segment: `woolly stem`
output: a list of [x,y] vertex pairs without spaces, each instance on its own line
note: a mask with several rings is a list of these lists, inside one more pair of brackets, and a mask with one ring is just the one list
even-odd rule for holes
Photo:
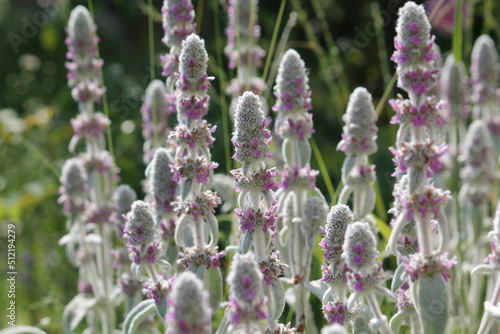
[[377,320],[382,320],[383,322],[382,326],[380,327],[379,331],[384,334],[393,334],[389,327],[385,318],[385,317],[381,311],[377,300],[373,291],[369,291],[365,294],[365,298],[374,316]]

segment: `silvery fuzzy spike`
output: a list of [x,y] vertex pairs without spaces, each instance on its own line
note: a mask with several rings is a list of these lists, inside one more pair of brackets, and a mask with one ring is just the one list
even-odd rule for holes
[[375,166],[368,164],[368,155],[377,152],[377,146],[376,141],[378,129],[375,124],[378,118],[373,105],[371,95],[364,87],[359,87],[354,90],[350,97],[346,112],[343,117],[345,124],[343,128],[342,140],[338,144],[337,149],[343,151],[346,155],[342,168],[342,179],[344,186],[339,197],[339,203],[346,204],[352,193],[353,196],[353,210],[356,220],[360,221],[367,220],[365,217],[370,214],[374,207],[376,198],[372,186],[376,179]]
[[347,308],[350,310],[361,297],[365,299],[373,315],[373,319],[369,322],[370,330],[388,334],[392,333],[387,322],[387,317],[382,313],[375,294],[380,294],[395,302],[396,299],[392,292],[384,287],[385,279],[382,269],[382,263],[377,264],[376,260],[380,254],[376,247],[376,239],[368,223],[360,222],[354,222],[348,226],[343,247],[343,257],[349,267],[352,271],[346,273],[347,281],[351,293],[347,303]]
[[91,103],[100,101],[102,95],[106,90],[100,87],[100,69],[104,61],[97,59],[97,45],[98,39],[95,33],[96,27],[92,19],[90,12],[84,7],[80,5],[74,8],[69,17],[67,30],[68,36],[65,42],[68,48],[66,68],[68,69],[68,84],[72,89],[72,95],[76,102],[87,102]]
[[372,232],[368,223],[355,222],[347,226],[343,248],[343,253],[342,257],[349,267],[363,276],[366,276],[376,263],[376,259],[381,255],[376,248],[376,239]]
[[320,228],[326,219],[328,214],[328,207],[325,202],[324,199],[317,196],[312,197],[308,198],[304,205],[302,221],[301,228],[308,241],[308,246],[312,248],[314,246],[314,242],[317,235],[321,232]]
[[267,317],[267,311],[266,300],[262,283],[262,274],[259,269],[253,253],[249,252],[245,254],[235,254],[232,261],[230,271],[227,280],[229,287],[229,302],[226,304],[228,313],[231,320],[231,328],[235,329],[241,326],[262,326],[261,321]]
[[179,55],[181,51],[182,42],[191,34],[194,33],[196,27],[196,23],[193,23],[195,15],[194,9],[191,0],[164,0],[162,8],[162,14],[163,28],[165,34],[161,41],[166,45],[170,47],[169,53],[161,57],[164,68],[163,75],[167,77],[167,87],[170,92],[175,81],[174,74],[178,72]]
[[204,289],[202,281],[196,277],[194,273],[187,271],[178,276],[174,282],[172,291],[169,298],[169,305],[166,319],[168,326],[167,334],[175,334],[198,333],[207,334],[211,333],[211,320],[212,314],[211,310],[208,306],[209,300],[209,293]]
[[[491,102],[495,101],[495,91],[497,88],[499,74],[498,59],[498,54],[493,40],[487,35],[482,35],[477,38],[472,49],[470,73],[471,75],[471,85],[473,88],[472,95],[472,99],[475,104],[480,106],[489,100],[493,99]],[[479,109],[476,113],[476,117],[478,117],[480,112]],[[493,116],[491,115],[483,115],[486,116]]]
[[357,87],[350,96],[346,111],[343,117],[344,123],[342,139],[338,145],[338,149],[343,151],[348,155],[369,155],[377,152],[376,135],[378,130],[374,123],[378,120],[373,104],[371,94],[363,87]]
[[169,102],[167,99],[167,92],[163,83],[159,80],[154,80],[147,87],[141,111],[143,123],[143,129],[142,133],[145,140],[143,148],[144,152],[144,161],[146,164],[150,162],[156,148],[164,146],[171,130],[169,127],[169,116],[173,111]]
[[266,121],[262,109],[262,105],[257,95],[251,92],[245,92],[238,100],[238,104],[235,115],[235,131],[232,138],[232,142],[235,147],[235,151],[234,158],[241,163],[251,165],[260,165],[263,163],[269,163],[272,156],[269,149],[269,144],[272,139],[270,132],[266,127]]
[[113,197],[115,212],[114,218],[116,230],[116,234],[119,239],[123,239],[123,234],[126,222],[123,216],[127,214],[131,209],[132,204],[137,200],[137,196],[134,190],[130,186],[126,185],[121,185],[117,187]]
[[469,78],[463,61],[456,63],[453,54],[450,54],[446,59],[442,69],[440,81],[442,96],[446,100],[446,104],[444,107],[444,119],[449,120],[456,119],[467,120],[470,112],[470,97]]

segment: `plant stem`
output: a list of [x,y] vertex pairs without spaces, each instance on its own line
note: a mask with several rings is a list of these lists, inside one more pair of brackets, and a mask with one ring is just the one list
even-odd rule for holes
[[383,323],[379,330],[381,332],[384,334],[393,334],[388,325],[386,320],[384,319],[385,317],[382,313],[379,306],[374,293],[373,291],[370,291],[365,294],[365,298],[375,318],[379,320],[383,320]]
[[[490,324],[491,326],[491,319],[485,310],[478,332],[476,333],[479,334],[485,334],[489,332]],[[491,305],[496,306],[497,305],[500,299],[500,279],[497,279],[491,300]]]

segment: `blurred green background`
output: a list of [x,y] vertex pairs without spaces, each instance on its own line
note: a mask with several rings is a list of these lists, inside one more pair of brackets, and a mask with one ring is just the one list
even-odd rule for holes
[[[35,325],[51,333],[62,333],[61,316],[64,306],[76,293],[77,270],[68,263],[63,249],[56,244],[65,231],[65,219],[57,202],[58,174],[65,160],[70,157],[67,146],[73,133],[69,122],[77,113],[77,105],[71,97],[66,80],[65,24],[72,8],[79,4],[88,5],[87,1],[25,0],[0,0],[1,61],[0,66],[0,270],[0,328],[6,327],[7,284],[3,273],[7,272],[7,224],[14,223],[16,232],[17,278],[16,285],[17,324]],[[285,8],[278,35],[278,41],[291,11],[298,12],[298,20],[289,37],[287,48],[294,48],[301,54],[309,70],[315,128],[314,137],[328,170],[333,186],[337,189],[344,154],[336,151],[343,124],[341,120],[351,91],[358,86],[365,86],[372,94],[377,106],[396,68],[390,60],[397,10],[406,1],[285,0]],[[101,56],[104,60],[103,72],[110,115],[114,151],[122,180],[140,192],[145,167],[142,161],[141,106],[143,92],[150,80],[147,3],[142,0],[102,0],[93,3]],[[216,77],[210,90],[211,100],[208,120],[219,126],[215,135],[217,140],[212,150],[215,161],[219,162],[219,172],[226,172],[221,117],[221,99],[218,74],[216,36],[221,36],[223,47],[227,40],[223,32],[227,24],[224,0],[194,0],[198,25],[197,32],[205,39],[210,58],[208,74]],[[498,44],[500,35],[499,22],[500,6],[496,0],[466,1],[463,47],[463,58],[468,68],[473,40],[482,33],[489,33]],[[387,149],[395,140],[396,126],[388,125],[393,112],[384,105],[379,120],[379,152],[371,157],[376,166],[381,195],[376,214],[387,221],[385,210],[390,207],[393,181],[390,175],[393,170],[392,156]],[[436,0],[429,4],[428,11],[438,4],[432,23],[442,53],[448,53],[452,46],[449,9],[453,14],[453,1]],[[259,11],[262,37],[259,43],[268,53],[281,1],[260,0]],[[160,21],[154,23],[155,74],[161,79],[159,56],[167,51],[161,40],[164,33]],[[324,177],[319,175],[317,185],[330,200]],[[224,83],[235,74],[227,70],[227,58],[223,56]],[[154,0],[153,4],[158,13],[163,1]],[[318,169],[318,161],[313,156],[312,167]],[[269,104],[274,105],[274,96],[270,94]],[[389,97],[398,93],[394,88]],[[214,23],[217,18],[220,30]]]

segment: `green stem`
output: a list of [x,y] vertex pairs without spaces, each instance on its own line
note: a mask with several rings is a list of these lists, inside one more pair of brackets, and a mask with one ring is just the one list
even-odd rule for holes
[[265,83],[266,79],[270,68],[271,61],[273,54],[278,33],[286,2],[286,0],[282,0],[280,8],[274,30],[266,61],[262,78]]
[[31,143],[21,136],[17,134],[15,134],[16,138],[17,138],[34,154],[45,166],[51,170],[58,179],[60,178],[60,173],[55,167],[38,149],[34,147]]
[[454,26],[453,37],[452,41],[453,49],[453,53],[455,61],[455,64],[457,64],[461,61],[462,55],[462,41],[463,37],[462,16],[462,0],[455,0]]
[[325,163],[323,159],[320,151],[313,137],[311,137],[309,141],[314,154],[315,158],[318,163],[320,171],[322,175],[330,197],[331,201],[331,203],[336,203],[337,199],[337,196],[328,172],[328,170]]
[[222,60],[222,44],[220,34],[220,26],[219,19],[217,14],[218,6],[218,2],[214,0],[213,5],[213,11],[215,27],[215,34],[217,54],[217,62],[219,82],[220,99],[220,103],[222,111],[222,116],[223,134],[225,157],[226,173],[229,174],[231,170],[231,154],[229,134],[229,127],[228,112],[226,102],[226,97],[224,93],[226,85],[225,76],[223,69]]
[[203,18],[204,6],[204,0],[199,0],[198,3],[198,5],[196,9],[196,34],[200,35],[201,23]]

